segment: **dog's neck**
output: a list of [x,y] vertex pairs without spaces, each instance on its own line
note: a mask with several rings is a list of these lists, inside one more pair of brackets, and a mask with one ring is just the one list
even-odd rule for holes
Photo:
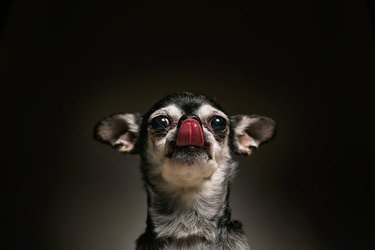
[[[230,220],[230,210],[228,204],[229,193],[228,188],[230,176],[228,174],[227,168],[218,168],[213,174],[210,179],[203,183],[202,187],[196,188],[176,188],[167,190],[159,187],[161,182],[167,185],[163,179],[153,180],[159,185],[154,185],[150,182],[146,187],[148,195],[148,230],[152,230],[158,237],[163,237],[177,240],[195,237],[202,238],[208,241],[214,241],[220,233],[219,223],[221,226]],[[226,163],[231,164],[235,167],[235,163]]]

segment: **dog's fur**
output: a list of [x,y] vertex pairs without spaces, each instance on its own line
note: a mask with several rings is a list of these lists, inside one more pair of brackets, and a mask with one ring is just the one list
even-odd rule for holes
[[[180,93],[166,96],[155,104],[146,114],[117,114],[106,118],[97,124],[94,131],[94,136],[98,141],[109,144],[124,153],[141,154],[141,169],[148,199],[148,210],[146,231],[137,240],[137,249],[250,249],[240,223],[231,219],[231,211],[229,207],[229,185],[237,169],[237,163],[232,160],[231,154],[249,155],[262,143],[270,140],[274,135],[275,124],[273,120],[264,116],[250,115],[240,115],[229,117],[217,103],[206,96],[187,93]],[[200,147],[193,146],[183,147],[176,146],[176,140],[181,122],[187,117],[198,120],[202,130],[204,139],[204,146]],[[215,118],[219,119],[219,128],[211,121]],[[164,124],[160,124],[160,117],[164,117]]]

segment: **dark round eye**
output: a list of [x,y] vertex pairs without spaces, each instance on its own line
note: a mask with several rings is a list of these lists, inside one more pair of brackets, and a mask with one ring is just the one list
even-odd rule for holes
[[158,131],[163,131],[167,129],[170,123],[169,119],[165,116],[158,116],[154,118],[153,118],[151,122],[152,128]]
[[210,125],[211,123],[211,126],[215,132],[223,132],[226,128],[226,124],[227,124],[226,120],[222,117],[218,116],[214,116],[211,120]]

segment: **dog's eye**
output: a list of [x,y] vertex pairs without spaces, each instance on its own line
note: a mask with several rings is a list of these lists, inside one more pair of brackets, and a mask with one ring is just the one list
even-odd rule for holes
[[218,116],[214,116],[211,120],[210,125],[211,123],[211,126],[215,132],[223,132],[226,128],[226,124],[227,124],[226,120],[222,117]]
[[170,123],[169,119],[165,116],[158,116],[154,118],[153,118],[151,122],[152,128],[158,131],[162,131],[166,130]]

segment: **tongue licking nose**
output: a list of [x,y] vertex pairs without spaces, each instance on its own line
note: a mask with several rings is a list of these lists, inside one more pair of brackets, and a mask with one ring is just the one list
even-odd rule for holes
[[179,146],[192,146],[201,147],[204,145],[204,141],[202,129],[198,121],[194,119],[187,119],[182,122],[182,123],[179,129],[177,137],[176,145]]

